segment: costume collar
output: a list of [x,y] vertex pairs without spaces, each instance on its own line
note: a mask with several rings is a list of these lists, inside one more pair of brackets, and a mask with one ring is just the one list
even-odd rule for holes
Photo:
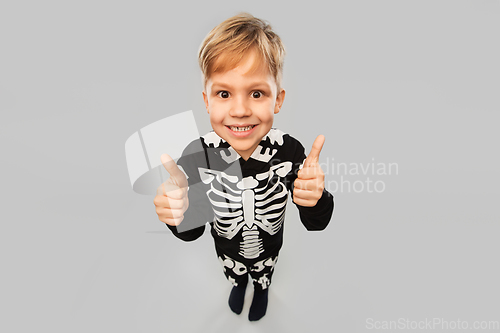
[[[264,136],[249,158],[267,163],[268,163],[282,145],[284,142],[283,136],[286,134],[280,130],[272,127],[269,132]],[[231,163],[242,157],[223,139],[219,136],[212,129],[212,131],[201,137],[208,147],[219,148],[226,150],[227,152],[221,151],[221,156],[226,163]]]

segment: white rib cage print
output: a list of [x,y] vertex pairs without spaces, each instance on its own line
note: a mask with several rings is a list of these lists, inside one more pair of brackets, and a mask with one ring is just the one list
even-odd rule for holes
[[260,235],[261,229],[272,236],[279,231],[283,223],[288,196],[288,192],[283,180],[292,168],[292,163],[288,161],[273,166],[266,172],[259,174],[254,177],[249,176],[240,180],[237,176],[229,175],[223,172],[204,168],[199,168],[201,179],[205,184],[210,184],[210,189],[206,192],[215,214],[214,228],[219,236],[231,239],[242,230],[243,240],[240,244],[239,254],[248,259],[257,258],[263,251],[263,244]]

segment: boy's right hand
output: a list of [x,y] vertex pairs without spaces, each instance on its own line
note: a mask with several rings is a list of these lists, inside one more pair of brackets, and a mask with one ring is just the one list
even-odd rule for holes
[[167,154],[163,154],[161,157],[162,164],[170,175],[169,179],[158,187],[157,194],[154,199],[154,203],[156,207],[156,212],[160,221],[172,226],[176,226],[180,224],[184,217],[184,213],[187,209],[189,205],[187,192],[188,182],[186,176],[178,167],[174,160]]

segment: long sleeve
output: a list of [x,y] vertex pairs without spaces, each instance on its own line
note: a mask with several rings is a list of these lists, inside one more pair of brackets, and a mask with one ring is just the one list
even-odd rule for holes
[[334,207],[334,203],[333,196],[328,191],[324,190],[321,198],[314,207],[305,207],[298,205],[296,205],[299,211],[299,215],[302,223],[308,231],[320,231],[325,229],[328,225],[331,219],[333,213]]
[[[324,190],[322,196],[318,201],[316,205],[312,207],[305,207],[295,204],[299,211],[299,215],[302,223],[308,231],[320,231],[325,229],[328,225],[332,216],[334,208],[334,196],[325,189]],[[296,178],[301,165],[302,165],[306,158],[304,147],[296,140],[297,145],[295,151],[293,169],[291,181],[291,186],[290,190],[293,203],[293,184]]]
[[183,153],[181,158],[177,162],[178,166],[182,169],[188,178],[188,196],[189,206],[184,214],[184,218],[179,226],[166,226],[170,229],[174,236],[184,241],[194,241],[203,235],[207,222],[213,222],[213,210],[209,202],[201,181],[198,169],[200,167],[207,168],[207,161],[205,152],[201,144],[201,140],[196,140],[187,146]]
[[167,225],[167,227],[171,230],[174,235],[175,236],[180,239],[187,242],[196,240],[197,239],[203,235],[205,228],[205,226],[203,226],[190,230],[182,232],[178,232],[176,227],[174,226]]

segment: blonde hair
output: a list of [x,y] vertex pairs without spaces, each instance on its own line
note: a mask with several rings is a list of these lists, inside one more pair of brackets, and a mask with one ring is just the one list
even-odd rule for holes
[[208,80],[213,73],[218,72],[224,72],[228,70],[234,69],[251,49],[257,49],[258,59],[254,64],[255,68],[263,62],[267,64],[270,74],[275,78],[279,94],[281,86],[285,49],[280,37],[273,31],[269,23],[263,20],[257,18],[247,13],[241,13],[226,20],[218,25],[210,31],[203,41],[199,49],[198,58],[203,77],[203,86],[205,87]]

